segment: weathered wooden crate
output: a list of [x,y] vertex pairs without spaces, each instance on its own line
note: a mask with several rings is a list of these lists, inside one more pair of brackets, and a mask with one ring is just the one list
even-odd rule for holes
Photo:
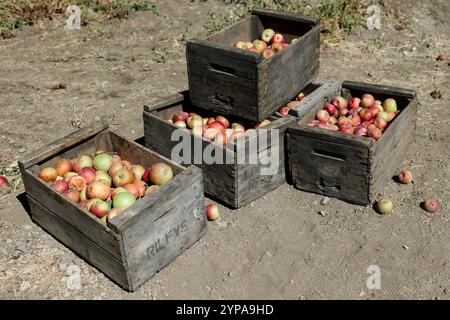
[[[248,120],[260,121],[271,115],[274,111],[294,98],[298,88],[305,87],[316,77],[319,69],[320,27],[319,20],[297,14],[265,10],[254,10],[251,16],[213,35],[205,40],[188,40],[186,52],[187,56],[190,97],[194,105],[228,115],[234,115]],[[265,28],[271,28],[284,35],[287,42],[294,38],[301,37],[299,42],[289,45],[286,49],[269,59],[265,60],[258,54],[232,47],[240,40],[249,41],[257,39]]]
[[[167,120],[172,118],[173,113],[180,110],[188,112],[194,112],[200,115],[220,115],[208,112],[193,105],[189,98],[189,90],[171,96],[151,106],[144,106],[144,123],[145,145],[155,151],[179,163],[185,164],[194,164],[202,169],[205,193],[214,198],[234,208],[239,208],[275,189],[286,181],[285,172],[285,159],[284,134],[287,127],[295,123],[295,118],[291,116],[281,117],[272,116],[268,118],[273,122],[263,128],[254,130],[254,135],[245,135],[245,150],[239,151],[235,145],[229,144],[225,147],[219,146],[200,137],[195,136],[187,130],[181,130]],[[198,150],[184,158],[184,154],[172,154],[173,149],[179,144],[179,138],[172,141],[171,137],[175,130],[181,134],[181,138],[189,141],[193,151],[195,145],[199,146]],[[266,147],[260,148],[257,152],[258,159],[257,163],[244,163],[243,159],[249,159],[250,152],[249,147],[255,140],[260,141],[265,137],[269,138]],[[223,153],[222,164],[217,163],[207,164],[202,160],[202,152],[209,147]],[[259,158],[264,152],[269,158],[273,155],[279,163],[278,170],[273,174],[267,175],[260,170],[269,166]],[[232,117],[227,117],[231,122],[243,119]]]
[[[416,92],[412,90],[378,85],[346,81],[342,83],[335,81],[330,81],[322,86],[303,100],[299,108],[310,111],[299,121],[298,125],[288,129],[286,134],[289,169],[294,185],[299,189],[338,198],[348,202],[363,205],[367,205],[373,202],[377,194],[394,175],[398,166],[406,155],[409,147],[414,141],[417,105]],[[310,128],[304,124],[313,120],[316,112],[320,109],[336,95],[341,95],[347,99],[356,94],[359,98],[363,93],[371,93],[378,99],[383,100],[389,97],[396,99],[400,112],[384,131],[380,139],[376,141],[366,137],[362,137],[316,128]]]
[[[204,206],[203,186],[201,171],[194,166],[185,168],[134,142],[126,139],[109,130],[107,125],[88,127],[75,132],[27,156],[19,165],[30,205],[32,219],[56,238],[125,289],[134,291],[198,240],[206,233],[207,227]],[[111,152],[117,152],[121,157],[146,166],[162,161],[170,165],[174,172],[174,178],[153,193],[146,196],[118,216],[105,223],[67,199],[38,178],[38,173],[42,167],[54,164],[61,157],[71,159],[80,154],[92,154],[99,149]]]

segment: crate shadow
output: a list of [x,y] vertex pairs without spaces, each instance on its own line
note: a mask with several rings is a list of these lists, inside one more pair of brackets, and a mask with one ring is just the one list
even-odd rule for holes
[[26,196],[26,192],[24,192],[16,196],[16,199],[20,202],[22,206],[30,217],[31,219],[31,209],[30,205]]

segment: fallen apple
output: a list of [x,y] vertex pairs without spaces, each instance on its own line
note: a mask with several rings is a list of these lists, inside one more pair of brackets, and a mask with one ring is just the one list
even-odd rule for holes
[[5,186],[7,186],[9,184],[8,179],[4,176],[0,176],[0,187]]
[[207,218],[209,221],[213,221],[217,220],[220,217],[219,212],[217,205],[213,204],[210,204],[206,206],[206,212]]
[[403,184],[408,184],[412,182],[413,178],[412,173],[408,170],[401,170],[398,176],[398,181]]
[[380,214],[387,214],[391,213],[393,208],[393,204],[391,200],[387,199],[381,199],[376,202],[375,207],[376,211]]
[[431,198],[427,198],[422,204],[422,208],[428,212],[430,213],[434,213],[438,211],[440,206],[439,203],[439,201],[435,198],[429,197]]

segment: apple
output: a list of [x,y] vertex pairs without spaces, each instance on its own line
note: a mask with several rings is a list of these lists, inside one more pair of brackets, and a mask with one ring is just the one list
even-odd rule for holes
[[374,126],[373,127],[369,126],[368,125],[368,130],[367,135],[372,138],[376,140],[377,140],[381,137],[382,133],[382,132],[378,127]]
[[178,121],[183,121],[183,122],[187,119],[186,114],[182,111],[175,111],[172,118],[173,123],[177,122]]
[[[63,180],[57,180],[59,181],[55,181],[51,186],[53,189],[62,193],[66,192],[68,189],[68,184]],[[1,176],[0,179],[1,181]],[[1,187],[1,182],[0,185]]]
[[219,132],[214,136],[213,141],[213,142],[217,144],[222,146],[226,146],[228,142],[228,140],[226,134],[223,132]]
[[280,108],[278,112],[279,112],[281,116],[285,116],[288,115],[289,111],[289,109],[285,106],[281,108]]
[[337,124],[339,127],[344,126],[348,126],[350,125],[350,121],[347,117],[343,116],[339,117]]
[[339,127],[337,125],[333,124],[327,123],[325,128],[332,131],[339,131]]
[[245,41],[246,47],[247,50],[253,48],[253,43],[248,41],[246,43]]
[[353,133],[355,129],[354,127],[350,126],[343,126],[339,127],[339,132],[345,133],[348,134],[353,134]]
[[85,179],[86,183],[89,184],[95,181],[97,174],[95,170],[91,167],[86,167],[82,169],[79,174],[81,176]]
[[268,29],[263,30],[261,37],[261,39],[267,43],[270,43],[272,39],[275,34],[275,31],[272,29],[268,28]]
[[338,110],[335,105],[331,104],[326,104],[324,108],[324,110],[326,110],[330,116],[337,116],[338,114]]
[[401,170],[398,176],[398,181],[403,184],[408,184],[412,182],[413,178],[412,173],[410,171],[406,170]]
[[387,126],[387,122],[382,118],[376,118],[374,123],[373,124],[381,130],[384,130]]
[[69,190],[64,192],[63,195],[63,196],[72,201],[78,203],[80,200],[80,193],[79,191],[74,189],[75,190]]
[[380,112],[379,112],[376,117],[378,118],[376,119],[380,118],[384,119],[387,123],[388,122],[390,121],[390,117],[388,113],[384,111]]
[[230,127],[230,123],[229,122],[225,117],[221,116],[217,116],[215,120],[223,124],[225,128],[229,128]]
[[63,176],[67,173],[72,171],[72,163],[70,160],[66,159],[60,159],[56,162],[55,166],[58,176]]
[[269,59],[275,55],[277,53],[273,50],[275,49],[269,48],[267,48],[262,51],[262,55],[264,59]]
[[331,104],[332,104],[337,108],[339,109],[348,108],[348,101],[346,99],[341,96],[337,96],[332,99]]
[[113,160],[112,156],[107,153],[103,153],[96,155],[93,160],[93,167],[97,170],[106,171],[107,173],[113,162]]
[[110,186],[100,181],[96,181],[98,182],[94,182],[89,185],[88,186],[86,191],[87,195],[87,197],[91,199],[93,198],[97,198],[103,200],[107,200],[111,193],[111,189]]
[[129,170],[125,168],[123,168],[116,172],[112,179],[114,186],[117,187],[125,186],[125,185],[133,182],[134,178],[134,177],[133,173]]
[[110,210],[110,205],[106,202],[100,199],[95,199],[98,201],[93,202],[89,209],[89,212],[100,218],[101,218],[106,215],[107,215]]
[[366,136],[368,131],[366,127],[365,127],[360,126],[355,128],[353,134],[357,136]]
[[208,128],[203,132],[203,136],[206,140],[211,141],[213,141],[214,138],[218,132],[221,132],[217,129],[213,128]]
[[153,184],[158,185],[162,185],[166,183],[173,178],[173,171],[171,167],[167,164],[163,162],[159,162],[154,164],[151,166],[151,173],[150,180]]
[[139,197],[141,197],[145,195],[145,191],[147,188],[147,183],[143,181],[139,180],[140,181],[136,181],[133,183],[136,187],[139,192]]
[[216,121],[216,119],[212,117],[209,117],[207,120],[207,125],[210,125]]
[[134,183],[130,183],[123,186],[123,188],[127,190],[129,193],[133,194],[133,195],[135,198],[139,198],[140,196],[140,192],[137,187]]
[[119,208],[124,210],[136,203],[136,199],[132,193],[128,192],[122,192],[118,194],[113,198],[113,207],[115,208]]
[[191,132],[193,132],[191,133],[195,136],[202,137],[203,133],[203,127],[194,127]]
[[253,48],[251,49],[256,49],[257,52],[260,53],[264,51],[267,47],[267,43],[261,40],[254,40],[253,43]]
[[88,200],[87,191],[88,184],[87,186],[86,184],[80,192],[80,201],[84,201]]
[[203,120],[201,116],[197,115],[193,115],[193,116],[187,118],[186,123],[188,128],[192,129],[197,126],[202,127],[203,123]]
[[361,99],[357,98],[358,97],[354,97],[350,99],[349,106],[350,109],[355,109],[359,107],[361,102]]
[[77,173],[73,172],[70,172],[66,173],[63,177],[64,180],[67,184],[69,180],[73,177],[78,175]]
[[[348,116],[349,121],[351,126],[355,127],[359,125],[361,122],[361,117],[357,114],[353,115]],[[356,108],[355,110],[357,110]]]
[[81,208],[85,208],[87,203],[88,203],[88,200],[80,200],[80,202],[78,202],[79,207]]
[[383,107],[382,106],[382,102],[379,100],[375,100],[375,105]]
[[70,189],[74,189],[78,191],[81,191],[86,184],[86,180],[81,176],[78,175],[71,178],[68,183],[68,188]]
[[55,168],[51,167],[46,167],[42,169],[39,174],[39,177],[46,182],[55,181],[58,175],[58,174]]
[[112,185],[112,180],[111,176],[109,176],[106,172],[102,171],[97,171],[95,181],[100,181],[110,186]]
[[210,204],[206,206],[206,211],[207,219],[210,221],[214,221],[218,219],[220,217],[219,212],[217,205],[211,204]]
[[275,54],[279,52],[284,50],[285,48],[285,46],[281,43],[276,43],[272,44],[271,48],[274,52]]
[[369,108],[368,109],[372,114],[374,118],[380,111],[380,109],[375,105]]
[[396,114],[393,112],[389,111],[385,112],[388,114],[389,118],[389,122],[393,120],[395,118]]
[[0,187],[7,186],[9,182],[8,183],[8,179],[4,176],[0,176]]
[[329,113],[325,110],[319,110],[316,114],[316,119],[322,122],[327,122],[330,116]]
[[381,214],[388,214],[392,211],[393,207],[393,204],[391,200],[387,199],[381,199],[376,202],[375,207],[376,211]]
[[149,187],[145,190],[145,195],[149,194],[155,191],[160,187],[156,185],[153,185]]
[[113,177],[119,170],[125,168],[125,167],[121,161],[117,161],[112,164],[108,172],[109,176]]
[[128,192],[128,190],[123,187],[116,187],[118,188],[111,189],[111,198],[114,199],[114,197],[118,194],[122,192]]
[[259,54],[260,53],[256,48],[252,47],[247,50],[248,51],[253,52]]
[[88,167],[92,167],[93,163],[93,159],[88,155],[81,155],[78,159],[74,161],[73,166],[73,168],[72,168],[74,172],[79,173],[83,168]]
[[302,91],[297,97],[296,99],[300,101],[302,101],[305,97],[305,95]]
[[235,43],[234,47],[240,49],[246,50],[247,48],[246,42],[242,41],[237,41],[239,42]]
[[238,123],[233,123],[232,122],[231,127],[234,131],[235,132],[240,131],[244,133],[245,133],[245,128],[242,124]]
[[123,209],[119,208],[114,208],[112,209],[108,212],[108,213],[106,217],[106,221],[108,222],[115,217],[119,215],[123,212]]
[[310,121],[305,124],[309,127],[314,127],[318,126],[319,123],[320,125],[320,121],[316,120],[312,120],[314,121]]
[[373,117],[373,115],[369,108],[365,108],[358,113],[358,114],[363,121],[368,121],[372,119]]
[[394,114],[397,110],[397,105],[396,100],[395,100],[391,98],[387,98],[383,103],[383,107],[384,111],[389,112],[393,112]]
[[422,204],[423,209],[430,213],[434,213],[438,211],[440,206],[439,203],[439,201],[435,198],[430,198],[427,198]]
[[149,182],[150,172],[150,168],[147,167],[147,169],[146,167],[143,175],[142,180],[146,182]]
[[278,43],[283,43],[285,42],[284,39],[283,35],[279,33],[275,33],[271,39],[271,43],[273,44]]
[[209,125],[209,128],[216,129],[222,132],[225,132],[226,127],[225,126],[222,122],[216,121]]
[[345,108],[343,108],[339,110],[339,115],[344,116],[348,115],[349,113],[349,109]]
[[326,122],[329,124],[336,125],[338,123],[338,119],[334,117],[330,117],[328,121]]
[[364,94],[363,93],[361,103],[362,107],[366,108],[370,108],[371,107],[375,104],[375,100],[373,96],[370,94],[366,94],[368,93]]
[[186,123],[183,121],[177,121],[173,123],[175,124],[174,125],[180,128],[181,128],[185,129],[186,127]]
[[122,163],[124,165],[126,169],[130,170],[132,166],[130,162],[126,160],[123,160]]
[[134,175],[134,179],[135,181],[139,181],[142,180],[143,174],[144,176],[145,168],[141,165],[133,165],[130,170],[133,174]]

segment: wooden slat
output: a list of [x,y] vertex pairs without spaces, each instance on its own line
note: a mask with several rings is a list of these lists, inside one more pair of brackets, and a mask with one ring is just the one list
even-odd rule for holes
[[290,12],[286,12],[266,9],[262,9],[258,8],[259,9],[253,9],[251,14],[256,15],[260,17],[265,17],[274,19],[278,19],[286,21],[295,21],[293,22],[308,24],[316,26],[320,25],[320,19],[312,17],[302,15]]
[[383,85],[375,84],[361,82],[347,81],[342,82],[342,87],[353,91],[357,91],[365,93],[379,94],[383,94],[383,95],[400,97],[414,99],[417,95],[416,90],[412,89],[395,87]]
[[30,204],[33,220],[53,236],[88,262],[97,268],[125,289],[129,290],[130,288],[125,265],[120,261],[108,253],[78,230],[74,228],[69,224],[33,199],[28,196],[27,198]]

